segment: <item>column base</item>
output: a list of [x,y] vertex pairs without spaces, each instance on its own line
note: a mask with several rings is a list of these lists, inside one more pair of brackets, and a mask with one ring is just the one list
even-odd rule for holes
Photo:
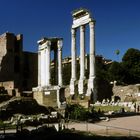
[[84,87],[85,79],[80,79],[78,85],[78,90],[79,94],[84,94]]
[[92,101],[95,102],[96,102],[97,98],[97,92],[95,86],[95,77],[91,77],[88,81],[88,86],[86,96],[90,96]]
[[71,79],[70,84],[70,95],[74,95],[75,93],[75,88],[76,80],[75,79]]

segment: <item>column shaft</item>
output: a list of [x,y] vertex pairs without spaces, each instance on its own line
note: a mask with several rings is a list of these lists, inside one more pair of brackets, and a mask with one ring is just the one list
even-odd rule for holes
[[70,89],[70,93],[71,95],[75,94],[75,83],[77,78],[75,77],[77,77],[76,74],[76,63],[77,65],[76,60],[76,29],[72,28],[71,31],[71,57],[72,55],[71,62],[71,74]]
[[46,51],[46,59],[45,57],[46,61],[46,80],[45,84],[46,86],[50,86],[50,62],[51,64],[50,59],[50,46],[47,46]]
[[44,65],[44,50],[41,50],[41,75],[40,73],[41,77],[40,75],[41,79],[40,77],[41,81],[41,86],[44,86],[45,84],[45,79],[44,72],[45,74]]
[[44,81],[43,82],[44,84],[42,85],[46,86],[47,73],[46,72],[47,69],[46,64],[46,50],[45,48],[43,52],[43,56],[44,62],[43,60],[44,64],[43,62],[44,66],[44,72],[43,77],[44,75]]
[[58,60],[57,62],[58,55],[57,57],[58,53],[57,55],[57,49],[54,49],[54,68],[55,74],[54,79],[55,77],[54,81],[54,85],[57,85],[58,83]]
[[79,94],[84,94],[84,87],[85,73],[85,28],[82,24],[82,26],[80,26],[80,77],[78,85],[78,90]]
[[95,77],[95,41],[94,28],[94,22],[90,22],[89,24],[90,30],[90,72],[89,76],[90,78],[93,77],[91,78]]
[[38,51],[38,86],[41,86],[41,53],[42,52]]
[[82,24],[82,26],[80,26],[80,79],[85,79],[85,28]]
[[71,29],[72,40],[71,41],[71,53],[72,57],[71,64],[72,64],[71,71],[71,78],[73,81],[76,80],[76,29]]
[[62,42],[59,42],[62,40],[58,40],[58,44],[57,42],[58,46],[58,85],[62,86],[63,82],[62,84]]
[[93,21],[89,23],[90,31],[90,51],[89,55],[90,59],[90,67],[89,65],[90,69],[89,74],[88,86],[87,95],[92,97],[91,98],[91,99],[94,103],[97,99],[97,95],[95,79],[95,41],[94,28],[94,24],[95,24]]

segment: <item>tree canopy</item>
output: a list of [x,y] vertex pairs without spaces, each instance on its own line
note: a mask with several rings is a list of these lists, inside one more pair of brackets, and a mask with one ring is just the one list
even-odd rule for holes
[[109,68],[108,72],[109,74],[109,79],[111,80],[115,80],[120,84],[124,84],[122,83],[129,84],[133,84],[140,83],[140,50],[132,48],[131,48],[129,49],[128,49],[122,58],[122,62],[118,63],[120,62],[113,62]]

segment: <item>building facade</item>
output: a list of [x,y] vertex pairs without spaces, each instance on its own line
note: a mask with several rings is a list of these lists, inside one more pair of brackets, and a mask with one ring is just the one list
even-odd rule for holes
[[23,91],[28,90],[28,91],[32,89],[32,87],[37,85],[37,68],[38,62],[37,57],[37,53],[35,53],[27,52],[23,51],[23,36],[22,34],[16,35],[12,33],[6,32],[0,36],[0,84],[1,88],[3,86],[7,89],[8,93],[13,95],[14,94],[20,93],[20,95]]

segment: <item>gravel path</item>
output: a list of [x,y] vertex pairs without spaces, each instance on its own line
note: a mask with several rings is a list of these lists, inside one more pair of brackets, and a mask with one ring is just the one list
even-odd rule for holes
[[[88,131],[99,134],[106,135],[125,135],[129,136],[131,135],[136,136],[140,136],[140,116],[132,116],[130,117],[125,117],[113,118],[108,121],[103,121],[96,123],[88,123],[84,122],[78,123],[71,122],[73,123],[68,124],[68,128],[75,128],[77,130],[84,131]],[[136,131],[131,131],[134,130]]]

